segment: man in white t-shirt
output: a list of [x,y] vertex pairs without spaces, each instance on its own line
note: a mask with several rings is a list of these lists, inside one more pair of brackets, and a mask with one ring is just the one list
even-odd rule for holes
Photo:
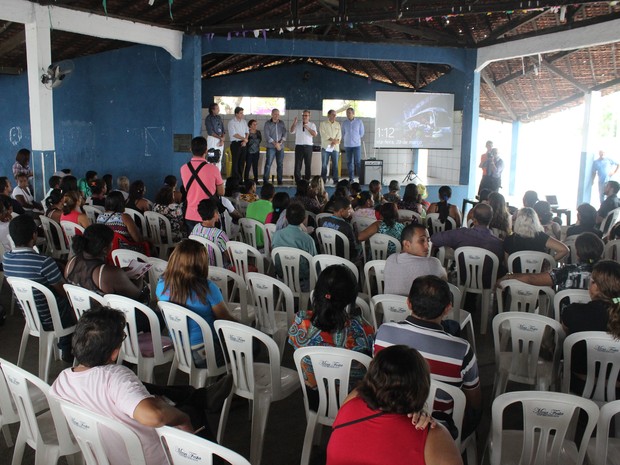
[[384,272],[385,284],[383,293],[407,296],[413,282],[417,277],[429,275],[433,275],[447,280],[446,272],[437,258],[428,256],[430,244],[428,230],[421,224],[410,224],[403,229],[401,236],[401,253],[391,255],[386,261]]
[[302,114],[302,121],[298,122],[298,118],[296,116],[290,128],[290,133],[295,135],[295,162],[294,171],[295,183],[301,179],[301,172],[302,164],[305,164],[305,179],[309,182],[312,175],[311,170],[313,139],[317,134],[316,125],[309,121],[310,117],[310,110],[304,110]]
[[[138,435],[148,465],[163,465],[167,460],[155,429],[166,424],[193,433],[199,426],[206,426],[204,437],[213,439],[204,417],[204,411],[221,410],[221,403],[231,390],[232,381],[228,375],[209,389],[195,389],[189,386],[161,387],[143,384],[129,368],[116,364],[124,337],[125,318],[122,312],[108,308],[97,308],[84,313],[77,324],[72,343],[73,353],[79,364],[60,373],[51,389],[52,395],[119,421],[131,428]],[[110,463],[127,463],[128,459],[121,438],[113,433],[108,433],[104,442]],[[176,406],[171,405],[170,401],[176,402]]]

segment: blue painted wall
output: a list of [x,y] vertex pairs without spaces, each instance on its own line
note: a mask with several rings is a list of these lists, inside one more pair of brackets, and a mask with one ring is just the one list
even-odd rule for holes
[[26,76],[14,76],[0,75],[0,176],[11,176],[11,168],[15,160],[15,156],[18,150],[23,147],[31,148],[28,97],[28,88]]

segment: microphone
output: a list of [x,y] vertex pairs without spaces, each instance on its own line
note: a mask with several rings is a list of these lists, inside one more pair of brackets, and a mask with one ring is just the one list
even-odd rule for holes
[[306,132],[305,131],[305,125],[302,124],[302,131]]

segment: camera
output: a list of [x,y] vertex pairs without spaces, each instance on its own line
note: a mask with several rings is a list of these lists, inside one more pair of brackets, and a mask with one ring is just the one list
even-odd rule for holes
[[208,150],[207,154],[207,161],[210,163],[217,163],[220,161],[221,155],[221,150],[214,148],[212,148]]

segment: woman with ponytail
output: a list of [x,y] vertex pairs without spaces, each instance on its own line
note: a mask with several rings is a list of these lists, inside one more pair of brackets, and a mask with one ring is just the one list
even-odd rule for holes
[[45,216],[60,224],[62,214],[63,214],[64,195],[60,189],[53,189],[45,200],[46,211]]
[[66,221],[77,224],[83,228],[90,226],[90,221],[85,213],[82,212],[81,208],[83,201],[81,194],[77,191],[71,191],[64,194],[62,209],[62,214],[60,218],[61,221]]
[[278,229],[286,228],[287,222],[285,224],[286,210],[290,202],[290,197],[288,193],[284,192],[277,192],[272,199],[272,203],[273,211],[269,213],[266,217],[265,224],[276,224],[280,226]]
[[[374,328],[354,312],[349,311],[349,307],[354,307],[358,292],[356,278],[348,267],[341,265],[332,265],[322,271],[317,281],[312,299],[312,310],[300,310],[297,315],[293,324],[289,330],[289,343],[296,348],[311,346],[328,346],[345,348],[371,356],[374,339]],[[309,387],[316,389],[316,382],[311,365],[305,359],[302,364],[306,383]],[[353,385],[363,377],[364,371],[362,367],[354,364],[352,371]],[[311,406],[314,400],[318,401],[318,394],[315,400],[309,398]]]
[[454,219],[456,224],[456,228],[460,228],[462,223],[462,216],[457,206],[447,203],[451,197],[452,193],[450,186],[441,186],[438,191],[440,202],[432,203],[427,211],[428,214],[439,213],[439,220],[441,223],[445,223],[448,216]]

